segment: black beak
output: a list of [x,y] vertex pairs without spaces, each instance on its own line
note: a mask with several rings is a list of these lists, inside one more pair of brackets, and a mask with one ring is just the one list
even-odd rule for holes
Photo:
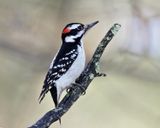
[[85,32],[86,32],[91,28],[96,25],[99,21],[95,21],[95,22],[88,24],[85,25]]

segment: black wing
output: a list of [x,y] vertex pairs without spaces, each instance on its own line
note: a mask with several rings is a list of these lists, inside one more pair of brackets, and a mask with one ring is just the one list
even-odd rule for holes
[[39,97],[39,102],[41,102],[45,96],[45,95],[51,88],[55,88],[51,90],[54,90],[55,92],[56,95],[55,81],[59,79],[62,75],[66,73],[69,68],[70,68],[74,61],[77,57],[78,55],[77,46],[71,46],[73,47],[66,45],[68,46],[63,45],[62,46],[56,57],[51,64],[48,72],[44,81],[44,83],[41,93]]

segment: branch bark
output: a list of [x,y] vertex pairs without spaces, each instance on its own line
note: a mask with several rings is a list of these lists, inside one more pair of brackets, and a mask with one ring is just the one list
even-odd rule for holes
[[[117,33],[121,26],[120,24],[114,24],[107,33],[98,46],[92,58],[88,64],[85,69],[80,76],[76,81],[76,83],[80,84],[83,89],[84,87],[85,91],[89,85],[94,78],[97,77],[101,76],[105,76],[105,74],[103,73],[99,73],[99,61],[104,51],[106,46],[107,46],[114,36]],[[59,104],[57,108],[54,109],[49,111],[41,118],[34,124],[28,128],[48,128],[52,123],[56,121],[64,115],[70,108],[78,98],[82,95],[83,91],[83,90],[78,87],[74,87],[71,91],[68,92]]]

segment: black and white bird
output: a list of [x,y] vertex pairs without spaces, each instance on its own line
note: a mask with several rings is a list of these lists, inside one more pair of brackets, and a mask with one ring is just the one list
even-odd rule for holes
[[97,21],[90,24],[85,25],[80,23],[71,23],[67,25],[66,26],[63,30],[62,35],[62,44],[60,49],[56,55],[55,56],[50,65],[49,70],[44,81],[44,84],[41,92],[39,98],[39,102],[41,102],[45,96],[45,95],[49,90],[55,104],[55,107],[57,107],[61,95],[64,90],[70,88],[71,86],[79,76],[82,72],[84,70],[85,64],[85,54],[82,38],[87,31],[96,24],[99,22]]

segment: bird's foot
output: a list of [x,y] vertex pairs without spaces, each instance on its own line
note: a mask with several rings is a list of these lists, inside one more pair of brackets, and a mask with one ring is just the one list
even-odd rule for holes
[[73,90],[76,86],[80,88],[82,91],[82,95],[85,95],[86,93],[85,88],[80,85],[81,84],[76,83],[72,83],[72,86],[66,90],[67,92],[68,93]]
[[82,90],[82,95],[85,95],[86,93],[85,88],[80,85],[82,84],[76,83],[72,83],[73,87],[77,86],[78,87]]

